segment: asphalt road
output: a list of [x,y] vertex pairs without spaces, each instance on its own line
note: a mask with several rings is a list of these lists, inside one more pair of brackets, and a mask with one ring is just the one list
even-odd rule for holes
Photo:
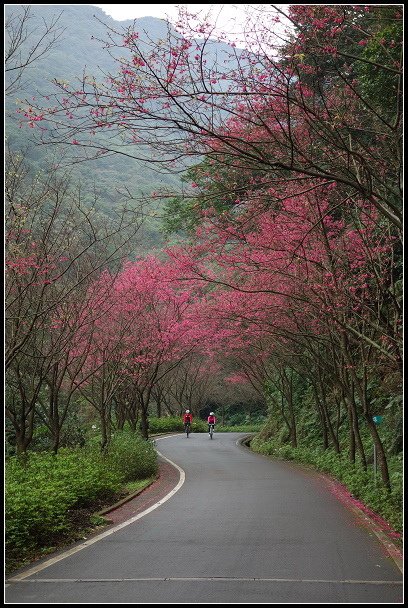
[[171,497],[146,515],[39,571],[6,585],[6,603],[324,603],[402,603],[402,574],[375,535],[359,523],[354,514],[343,506],[328,490],[318,475],[289,463],[275,461],[253,453],[237,443],[242,434],[216,433],[212,442],[206,434],[174,435],[157,441],[157,450],[185,471],[185,481]]

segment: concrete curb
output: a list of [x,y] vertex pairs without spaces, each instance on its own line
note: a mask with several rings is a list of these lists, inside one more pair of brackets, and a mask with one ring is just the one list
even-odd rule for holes
[[140,494],[154,483],[159,479],[159,473],[158,475],[147,484],[147,485],[131,494],[130,494],[119,501],[108,507],[107,507],[100,511],[94,514],[98,516],[102,516],[119,507],[131,500]]

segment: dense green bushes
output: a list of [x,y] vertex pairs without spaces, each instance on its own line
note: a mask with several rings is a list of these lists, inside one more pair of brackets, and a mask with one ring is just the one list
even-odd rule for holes
[[121,478],[121,484],[138,479],[141,479],[149,477],[157,472],[157,456],[152,444],[144,440],[139,436],[132,433],[118,433],[113,437],[108,457],[109,461],[117,473]]
[[[149,433],[151,434],[171,432],[184,432],[184,425],[181,417],[177,416],[166,416],[164,417],[149,417]],[[191,427],[192,432],[207,432],[208,427],[205,421],[197,418],[194,418]]]
[[243,424],[231,426],[229,425],[216,425],[216,431],[219,432],[249,432],[247,433],[257,432],[260,430],[261,424]]
[[[171,417],[149,417],[149,433],[152,434],[170,432],[184,432],[184,426],[181,417],[173,416]],[[260,428],[260,424],[243,424],[235,426],[216,424],[216,432],[257,432]],[[201,419],[194,419],[192,425],[192,432],[198,432],[200,433],[208,431],[208,426],[206,421]]]
[[276,439],[264,440],[260,434],[251,441],[251,448],[257,452],[310,465],[321,471],[331,475],[344,484],[353,496],[361,500],[364,504],[386,520],[397,532],[402,532],[402,491],[403,493],[401,466],[401,456],[390,457],[389,466],[393,489],[391,493],[383,486],[378,474],[375,482],[372,470],[365,471],[357,464],[350,463],[345,453],[337,454],[331,449],[323,451],[318,448],[311,448],[301,447],[293,448],[287,444],[282,444]]
[[157,473],[157,456],[152,444],[143,440],[137,434],[124,433],[115,433],[108,452],[102,456],[96,444],[80,449],[63,449],[56,455],[49,453],[30,453],[24,460],[13,457],[9,458],[6,464],[6,493],[5,500],[6,522],[6,547],[8,562],[12,564],[39,549],[48,546],[65,538],[69,538],[76,532],[72,516],[73,512],[112,499],[123,487],[126,482],[149,477]]
[[153,434],[171,432],[182,432],[184,428],[183,425],[182,418],[178,416],[152,417],[149,416],[149,434]]

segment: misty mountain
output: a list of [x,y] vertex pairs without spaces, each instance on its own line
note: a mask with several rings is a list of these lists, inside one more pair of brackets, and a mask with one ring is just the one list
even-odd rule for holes
[[[55,24],[54,28],[58,33],[58,38],[49,51],[34,62],[24,73],[18,90],[6,97],[7,139],[12,149],[19,150],[28,149],[27,153],[33,172],[43,169],[46,160],[51,163],[64,157],[64,147],[40,146],[35,144],[32,132],[27,127],[19,128],[19,116],[15,113],[20,100],[40,99],[56,92],[56,87],[51,82],[55,79],[67,81],[71,84],[79,83],[84,72],[102,79],[108,74],[116,72],[117,66],[114,57],[124,53],[124,49],[103,48],[109,37],[123,34],[126,29],[134,24],[142,40],[146,38],[156,41],[167,37],[170,26],[166,20],[149,17],[117,22],[99,8],[89,5],[30,5],[27,33],[31,34],[21,46],[22,55],[27,54],[44,30],[44,24]],[[177,187],[181,177],[177,174],[159,173],[153,166],[121,155],[111,154],[95,160],[75,164],[70,168],[73,180],[82,183],[92,199],[96,196],[100,210],[109,215],[110,211],[123,200],[126,191],[136,198],[147,196],[152,192],[164,187]],[[14,29],[23,10],[23,5],[7,5],[5,9],[6,28],[6,50],[10,42],[7,35],[11,28],[10,19]],[[214,58],[219,54],[230,51],[230,47],[224,43],[210,42],[209,51]],[[150,220],[150,231],[154,245],[159,241],[158,230],[155,220]],[[9,74],[13,75],[13,69],[6,76],[6,85]]]
[[[15,114],[19,99],[25,100],[38,99],[56,92],[56,87],[52,83],[53,79],[63,80],[72,83],[79,81],[84,70],[100,77],[116,69],[115,61],[103,48],[102,39],[106,39],[108,28],[113,28],[119,32],[124,28],[133,24],[133,20],[121,22],[116,22],[97,7],[74,5],[31,5],[27,29],[33,32],[22,47],[23,56],[38,39],[39,33],[44,30],[44,22],[49,24],[58,18],[56,26],[62,32],[58,40],[46,54],[33,63],[25,72],[19,91],[7,97],[7,135],[11,147],[20,150],[29,147],[28,155],[35,171],[39,169],[46,157],[52,162],[56,154],[60,159],[63,151],[33,145],[32,133],[27,127],[18,128],[19,115]],[[136,162],[129,158],[112,156],[88,163],[76,165],[73,174],[94,182],[103,199],[110,191],[110,200],[105,202],[109,206],[116,187],[126,184],[135,196],[147,193],[163,184],[171,184],[178,181],[170,176],[159,175],[149,167],[138,168]],[[163,20],[151,18],[138,19],[137,27],[145,31],[154,39],[162,37],[167,31],[167,23]],[[6,6],[6,20],[22,11],[21,5]]]

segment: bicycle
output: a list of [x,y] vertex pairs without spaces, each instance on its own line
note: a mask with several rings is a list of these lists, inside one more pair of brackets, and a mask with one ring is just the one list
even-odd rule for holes
[[185,425],[185,431],[188,439],[191,429],[191,424],[190,422],[186,422]]
[[209,423],[209,431],[210,439],[214,438],[213,437],[214,430],[215,426],[212,422],[210,425]]

